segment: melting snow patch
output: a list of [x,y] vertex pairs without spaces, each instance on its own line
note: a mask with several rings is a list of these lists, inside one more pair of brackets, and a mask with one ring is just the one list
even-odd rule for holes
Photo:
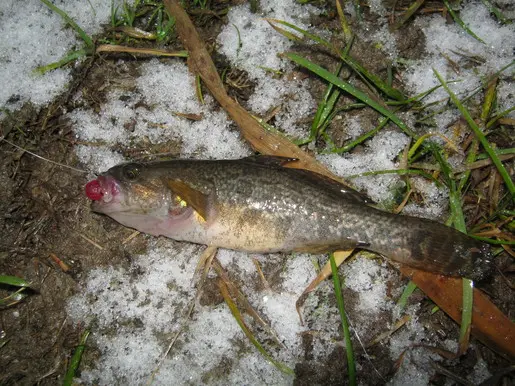
[[[153,60],[140,67],[141,76],[137,80],[137,92],[129,93],[123,90],[114,90],[108,96],[108,102],[103,105],[98,113],[89,109],[76,109],[67,115],[75,127],[76,134],[79,140],[98,143],[98,147],[122,144],[126,147],[137,141],[145,139],[153,143],[157,143],[174,140],[181,144],[181,155],[186,158],[240,158],[249,154],[249,149],[241,140],[238,132],[230,129],[230,122],[224,112],[212,112],[213,105],[212,98],[206,98],[206,105],[201,105],[196,99],[194,88],[194,79],[188,72],[187,66],[183,63],[171,61],[166,64]],[[201,118],[197,121],[193,121],[174,115],[175,113],[184,114],[196,114]],[[86,160],[86,148],[82,148],[80,156],[81,160]]]
[[423,203],[420,205],[410,201],[404,208],[402,213],[408,215],[427,218],[435,220],[442,220],[442,216],[447,212],[448,204],[448,189],[443,187],[437,187],[434,183],[422,178],[414,177],[410,179],[412,189],[417,192],[422,194],[423,199]]
[[78,145],[75,149],[78,158],[86,167],[91,173],[99,174],[118,164],[126,161],[123,156],[104,147],[95,147],[83,145]]
[[[70,69],[59,69],[49,72],[44,75],[36,75],[33,71],[39,66],[43,66],[60,60],[68,54],[74,47],[83,45],[71,29],[65,27],[66,23],[61,17],[37,0],[24,1],[20,13],[20,2],[15,0],[3,0],[0,4],[0,33],[2,37],[0,41],[0,77],[2,84],[0,91],[0,107],[4,106],[9,109],[18,109],[25,102],[30,101],[37,105],[42,105],[50,102],[61,92],[69,81]],[[70,0],[55,4],[65,11],[89,34],[99,32],[111,13],[111,3],[103,0],[91,0],[86,3],[79,0]],[[113,6],[120,2],[115,1]]]
[[266,69],[289,71],[294,67],[289,62],[278,57],[280,53],[287,51],[293,43],[273,29],[264,18],[273,18],[286,21],[303,29],[308,29],[307,18],[317,10],[310,6],[301,6],[297,2],[289,0],[278,2],[268,0],[260,2],[262,14],[251,14],[248,4],[232,8],[228,15],[229,21],[218,37],[220,52],[226,56],[233,65],[246,71],[251,79],[257,83],[253,94],[248,101],[250,108],[256,113],[263,114],[274,107],[281,107],[275,118],[275,125],[292,136],[301,137],[307,134],[306,130],[299,129],[298,121],[314,113],[316,105],[306,87],[306,83],[300,80],[273,79]]
[[220,52],[226,56],[232,63],[248,72],[252,79],[262,78],[265,73],[265,68],[279,70],[290,68],[285,60],[279,59],[278,54],[286,51],[292,46],[292,42],[274,30],[268,23],[265,18],[272,18],[286,21],[303,29],[308,29],[307,20],[316,9],[310,6],[303,6],[292,0],[286,0],[279,2],[271,0],[266,0],[259,3],[262,12],[258,14],[251,13],[249,5],[245,4],[231,8],[228,14],[228,23],[219,35],[217,40],[220,44]]
[[[408,137],[401,133],[384,131],[379,133],[367,142],[363,152],[350,154],[342,156],[335,154],[323,155],[319,155],[318,159],[332,170],[337,175],[344,177],[365,172],[397,169],[395,160],[409,142]],[[380,202],[394,200],[393,190],[399,186],[403,186],[404,182],[396,174],[388,174],[386,175],[377,175],[354,178],[351,182],[359,189],[364,189],[369,196],[375,201]]]
[[[102,359],[95,369],[87,369],[82,372],[82,380],[88,383],[111,384],[123,382],[134,384],[146,383],[168,343],[183,321],[183,316],[195,292],[191,285],[191,281],[197,260],[193,256],[200,256],[200,247],[185,244],[181,252],[171,247],[152,247],[148,253],[136,259],[130,269],[114,268],[96,269],[90,272],[81,295],[72,298],[68,306],[68,314],[76,322],[95,323],[96,327],[91,335],[102,354]],[[216,307],[203,309],[194,320],[187,321],[187,330],[180,339],[181,352],[171,355],[163,364],[156,377],[157,384],[166,384],[173,378],[177,383],[200,382],[201,376],[224,356],[232,357],[236,356],[232,339],[243,339],[243,334],[224,304]]]
[[[470,29],[487,43],[483,44],[474,39],[455,23],[447,23],[445,19],[439,15],[428,17],[418,17],[416,23],[422,30],[426,36],[426,50],[428,54],[424,59],[407,71],[404,78],[415,94],[419,94],[439,84],[431,69],[434,68],[448,81],[455,79],[460,81],[449,85],[454,92],[462,95],[466,92],[470,92],[480,84],[480,75],[490,75],[502,68],[513,60],[513,48],[515,44],[515,29],[513,25],[501,26],[489,16],[488,9],[481,2],[469,2],[461,12],[461,17]],[[424,102],[432,102],[449,97],[447,93],[441,88],[428,97]],[[467,58],[479,58],[485,62],[480,66],[475,65],[468,69]],[[458,76],[450,66],[449,61],[445,56],[461,65]]]
[[381,310],[389,310],[393,305],[392,301],[387,298],[387,283],[390,276],[390,272],[385,263],[382,264],[376,260],[358,256],[349,263],[344,265],[345,286],[359,294],[359,302],[357,306],[358,313],[363,314],[376,313]]

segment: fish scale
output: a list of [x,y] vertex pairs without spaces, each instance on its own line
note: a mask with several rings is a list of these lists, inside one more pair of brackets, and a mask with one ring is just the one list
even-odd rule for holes
[[[238,160],[179,160],[121,164],[110,169],[86,186],[86,192],[93,201],[92,207],[94,211],[108,215],[126,226],[155,235],[161,235],[180,240],[237,250],[262,253],[288,251],[301,251],[317,253],[362,248],[381,254],[394,261],[420,269],[452,276],[463,276],[475,280],[483,279],[492,270],[492,258],[489,246],[445,225],[430,220],[388,213],[372,206],[367,198],[346,186],[321,175],[308,171],[284,167],[291,159],[267,156],[254,156]],[[178,207],[178,201],[186,204]]]

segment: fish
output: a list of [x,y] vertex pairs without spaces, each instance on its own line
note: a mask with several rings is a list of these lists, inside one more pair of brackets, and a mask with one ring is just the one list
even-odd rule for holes
[[489,245],[438,222],[427,219],[395,214],[376,208],[366,196],[331,178],[307,170],[285,167],[296,160],[292,158],[260,155],[234,160],[192,160],[182,159],[146,162],[129,162],[112,167],[84,186],[86,194],[92,201],[92,210],[110,217],[123,225],[154,236],[165,236],[176,240],[235,250],[258,253],[293,252],[323,253],[341,250],[364,249],[383,255],[389,260],[415,268],[444,275],[465,277],[476,281],[485,279],[492,271],[492,255]]

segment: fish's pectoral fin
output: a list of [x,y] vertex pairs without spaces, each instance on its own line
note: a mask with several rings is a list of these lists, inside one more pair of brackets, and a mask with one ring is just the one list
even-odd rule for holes
[[191,207],[201,216],[204,221],[207,219],[209,204],[209,196],[192,187],[186,183],[180,180],[176,179],[171,179],[167,180],[167,184],[174,194],[178,196],[187,203],[187,205]]
[[267,166],[283,166],[288,163],[298,161],[298,158],[287,157],[268,155],[252,155],[254,156],[249,156],[242,159],[244,161],[249,162],[256,163]]
[[[302,312],[301,308],[302,308],[309,294],[317,288],[320,283],[324,280],[330,275],[332,271],[330,262],[330,258],[315,279],[309,284],[300,296],[296,302],[296,309],[301,323],[303,326]],[[337,251],[333,253],[337,268],[351,255],[354,249],[344,250]]]

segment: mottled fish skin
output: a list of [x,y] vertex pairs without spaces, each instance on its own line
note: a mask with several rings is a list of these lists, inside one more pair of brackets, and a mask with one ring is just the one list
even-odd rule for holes
[[94,211],[107,214],[122,224],[153,235],[163,235],[174,239],[238,250],[253,252],[304,251],[316,253],[346,249],[361,248],[379,253],[394,261],[425,270],[452,276],[461,276],[476,280],[482,279],[490,273],[492,257],[488,246],[456,230],[434,221],[388,213],[370,206],[367,200],[357,192],[323,176],[308,171],[282,167],[290,159],[261,156],[234,160],[180,160],[124,164],[113,167],[99,177],[97,181],[103,193],[102,199],[93,201],[92,207]]

